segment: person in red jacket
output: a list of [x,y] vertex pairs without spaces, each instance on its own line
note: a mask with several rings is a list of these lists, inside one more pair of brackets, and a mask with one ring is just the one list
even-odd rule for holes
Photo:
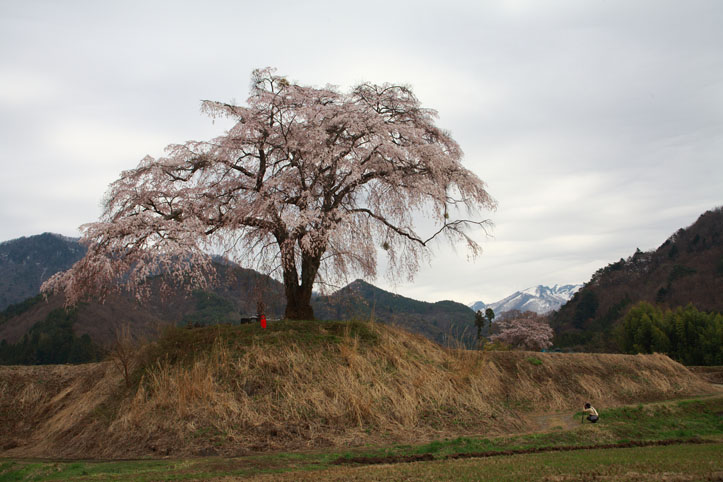
[[265,303],[262,301],[260,299],[257,303],[257,314],[260,321],[260,324],[262,329],[266,329],[267,325],[267,323],[265,315]]

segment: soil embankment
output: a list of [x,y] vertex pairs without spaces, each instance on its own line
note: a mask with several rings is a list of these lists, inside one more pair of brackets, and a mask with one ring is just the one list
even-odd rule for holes
[[701,378],[713,384],[723,385],[723,366],[689,366],[687,368]]
[[578,410],[584,401],[607,407],[629,403],[659,401],[714,392],[715,388],[665,356],[500,352],[484,353],[443,349],[424,338],[381,325],[362,323],[283,323],[272,324],[266,332],[251,326],[172,330],[141,354],[129,389],[111,363],[72,366],[0,367],[0,456],[12,457],[115,458],[155,456],[238,455],[255,451],[420,441],[465,434],[497,434],[532,430],[541,413]]

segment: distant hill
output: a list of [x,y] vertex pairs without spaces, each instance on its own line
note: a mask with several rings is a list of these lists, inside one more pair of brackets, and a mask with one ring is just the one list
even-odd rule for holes
[[367,320],[372,319],[381,322],[400,326],[411,332],[421,334],[428,338],[441,344],[453,344],[460,343],[468,345],[472,344],[476,335],[474,327],[474,311],[465,305],[452,301],[440,301],[435,303],[423,302],[385,291],[361,280],[357,280],[329,296],[318,296],[312,302],[316,318],[324,320],[353,319]]
[[496,314],[500,314],[510,311],[531,311],[540,314],[544,314],[558,309],[573,297],[574,293],[583,285],[575,284],[561,285],[563,286],[555,285],[551,287],[540,285],[520,291],[518,291],[503,299],[489,304],[479,301],[471,305],[472,311],[484,310],[490,307]]
[[42,283],[55,273],[66,270],[85,255],[85,249],[76,239],[64,237],[58,234],[44,233],[44,234],[20,238],[0,243],[0,312],[12,304],[20,302],[37,294]]
[[[103,303],[95,302],[82,303],[70,313],[62,314],[63,298],[55,295],[43,300],[38,294],[41,283],[55,273],[69,268],[84,255],[85,249],[75,240],[48,233],[22,238],[0,244],[0,266],[4,269],[0,287],[0,298],[8,300],[0,314],[0,340],[12,344],[22,342],[26,333],[41,338],[61,334],[65,337],[88,335],[96,345],[107,346],[113,341],[116,329],[127,323],[137,336],[155,336],[159,326],[167,324],[191,324],[202,325],[238,321],[241,317],[255,314],[260,295],[266,305],[266,314],[271,318],[281,318],[286,304],[283,285],[269,277],[222,259],[216,259],[218,283],[207,290],[190,293],[179,289],[161,296],[157,288],[149,298],[139,302],[129,294],[110,295]],[[357,281],[329,296],[315,297],[312,303],[317,319],[375,319],[382,322],[400,325],[440,343],[461,340],[471,343],[474,312],[462,304],[450,301],[427,303],[389,293],[362,281]]]
[[[12,344],[23,342],[24,336],[38,331],[38,327],[44,327],[47,333],[59,334],[59,327],[52,324],[55,319],[72,326],[72,334],[77,336],[88,335],[97,346],[108,347],[114,340],[116,330],[126,323],[136,336],[155,337],[162,325],[203,325],[238,322],[242,315],[256,314],[256,303],[260,295],[266,305],[266,313],[269,318],[281,318],[285,307],[284,286],[271,278],[227,262],[216,266],[218,283],[209,290],[187,293],[180,289],[161,297],[157,288],[153,288],[154,295],[140,302],[128,294],[113,294],[102,303],[97,302],[81,303],[68,314],[62,314],[63,298],[54,294],[46,301],[37,296],[11,306],[0,314],[0,339]],[[451,301],[428,303],[389,293],[358,279],[330,296],[316,296],[311,303],[319,320],[374,320],[383,323],[397,325],[442,344],[473,344],[474,311],[462,304]]]
[[622,319],[629,308],[638,301],[647,301],[665,307],[673,308],[691,303],[700,310],[723,312],[723,209],[717,208],[701,215],[694,224],[673,234],[656,251],[644,252],[638,250],[630,257],[611,263],[594,274],[589,282],[574,295],[572,299],[551,317],[551,323],[556,332],[556,345],[588,350],[617,351],[612,332],[613,326]]
[[[284,312],[283,286],[269,277],[222,259],[215,259],[219,281],[207,291],[188,293],[183,288],[162,296],[157,288],[149,299],[140,302],[129,294],[113,294],[103,303],[94,302],[82,303],[63,319],[72,321],[73,330],[78,336],[89,334],[93,341],[101,345],[108,345],[120,325],[129,324],[135,333],[141,335],[151,334],[160,325],[171,323],[207,324],[222,321],[238,321],[241,317],[255,314],[257,301],[261,295],[266,305],[269,316],[278,317]],[[0,243],[0,339],[15,344],[38,323],[43,322],[46,327],[49,319],[59,319],[58,313],[52,313],[62,308],[64,303],[62,296],[50,296],[47,301],[38,296],[41,284],[55,273],[66,270],[84,256],[86,249],[76,239],[50,233],[24,237]]]
[[[269,317],[279,317],[283,312],[285,304],[282,284],[252,270],[242,268],[227,262],[223,264],[216,264],[218,282],[205,291],[188,292],[181,288],[161,296],[158,279],[151,279],[152,295],[147,299],[139,301],[130,294],[112,294],[102,303],[93,301],[79,304],[71,313],[73,330],[78,337],[87,333],[96,344],[106,346],[113,341],[116,329],[125,324],[129,325],[134,334],[140,336],[155,336],[160,326],[168,324],[189,324],[204,325],[222,322],[238,322],[241,317],[255,314],[257,301],[261,298],[266,305],[266,311]],[[57,317],[58,310],[63,309],[64,299],[59,295],[52,295],[46,301],[39,295],[8,307],[0,315],[0,340],[5,340],[9,343],[17,343],[37,324]]]

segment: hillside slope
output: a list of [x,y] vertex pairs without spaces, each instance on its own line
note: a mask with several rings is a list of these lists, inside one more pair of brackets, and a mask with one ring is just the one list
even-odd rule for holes
[[[111,295],[103,303],[93,302],[79,304],[73,315],[75,332],[78,336],[88,334],[95,343],[105,347],[113,342],[118,327],[127,324],[135,335],[142,337],[155,336],[161,326],[172,324],[200,324],[235,323],[243,315],[256,314],[256,303],[259,297],[264,301],[267,317],[280,318],[284,309],[284,290],[280,283],[257,272],[226,263],[216,265],[218,282],[207,291],[190,294],[180,289],[161,297],[156,290],[150,298],[139,301],[128,295]],[[375,320],[384,323],[402,326],[441,344],[452,345],[473,343],[474,312],[464,305],[451,301],[428,303],[400,296],[380,289],[358,279],[330,296],[317,296],[311,302],[318,320]],[[52,295],[46,301],[38,297],[10,307],[5,313],[0,313],[0,339],[15,344],[37,323],[46,320],[54,311],[63,308],[63,297]]]
[[474,322],[475,314],[468,306],[452,301],[441,301],[434,303],[419,301],[383,290],[362,280],[357,280],[329,296],[316,297],[312,302],[316,317],[323,320],[373,320],[402,327],[411,332],[420,334],[442,345],[461,345],[472,346],[476,334]]
[[[216,264],[217,282],[206,291],[190,293],[181,288],[161,295],[156,282],[149,299],[138,300],[129,294],[111,294],[103,303],[94,301],[79,304],[74,311],[74,330],[77,335],[88,334],[95,343],[105,346],[113,342],[116,330],[123,325],[128,325],[134,334],[141,337],[157,335],[159,327],[169,324],[237,322],[242,315],[256,314],[258,298],[264,301],[269,316],[279,316],[283,311],[283,286],[276,281],[252,270],[244,269],[230,263]],[[39,297],[28,301],[4,316],[0,313],[0,340],[5,340],[9,343],[17,343],[36,323],[46,320],[53,311],[63,307],[64,299],[59,295],[52,295],[46,301]]]
[[37,294],[42,283],[55,273],[66,270],[85,255],[85,249],[77,240],[50,233],[45,233],[40,235],[24,237],[0,243],[0,312],[12,304],[20,302]]
[[418,442],[473,433],[495,434],[526,429],[535,413],[578,409],[584,399],[608,407],[626,403],[664,400],[716,391],[680,365],[661,355],[613,355],[482,352],[444,349],[422,337],[379,324],[359,323],[277,322],[264,331],[255,325],[170,330],[141,356],[129,389],[110,363],[67,366],[0,367],[0,457],[58,457],[107,458],[242,454],[258,450]]
[[646,301],[671,308],[691,303],[700,310],[723,312],[723,208],[718,208],[702,214],[694,224],[685,229],[680,229],[654,251],[646,252],[638,251],[628,258],[612,263],[596,272],[588,283],[575,294],[572,299],[550,318],[557,335],[556,346],[574,346],[586,350],[617,350],[611,332],[632,305],[639,301]]

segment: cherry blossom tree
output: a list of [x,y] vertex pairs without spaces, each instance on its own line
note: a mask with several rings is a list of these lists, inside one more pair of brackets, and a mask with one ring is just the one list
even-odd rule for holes
[[[331,86],[320,88],[296,85],[268,68],[253,71],[251,93],[246,106],[210,101],[202,102],[202,110],[213,118],[226,117],[236,122],[225,134],[209,141],[192,141],[167,147],[164,158],[145,157],[135,169],[124,172],[109,188],[100,221],[80,227],[89,252],[69,271],[55,276],[44,285],[44,291],[63,291],[71,304],[87,296],[102,296],[122,286],[141,295],[149,289],[145,280],[151,275],[165,273],[164,278],[195,287],[203,286],[213,270],[208,253],[222,251],[226,257],[283,279],[287,301],[285,316],[291,319],[314,319],[310,302],[313,286],[344,279],[351,274],[374,278],[377,271],[377,248],[384,249],[391,275],[413,277],[422,261],[429,259],[431,241],[441,237],[454,244],[464,242],[473,257],[481,251],[470,228],[487,227],[490,221],[478,218],[480,211],[496,207],[478,176],[461,166],[462,150],[449,134],[435,125],[436,112],[423,107],[407,85],[361,83],[345,94]],[[426,234],[414,226],[415,215],[436,223]]]
[[536,351],[551,347],[554,334],[553,330],[544,318],[533,312],[523,312],[495,324],[500,332],[490,337],[490,340],[494,342],[502,342],[515,348],[526,350],[534,350]]

